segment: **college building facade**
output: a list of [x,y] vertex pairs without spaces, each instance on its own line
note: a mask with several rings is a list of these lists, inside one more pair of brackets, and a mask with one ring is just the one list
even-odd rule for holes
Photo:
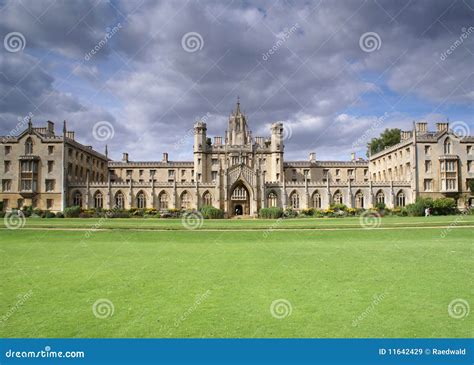
[[469,181],[474,179],[474,136],[457,137],[449,127],[449,123],[436,123],[436,131],[429,131],[427,123],[416,123],[412,131],[402,131],[401,142],[365,159],[352,157],[347,161],[321,161],[311,152],[307,161],[284,161],[285,128],[282,122],[272,123],[269,137],[253,137],[238,101],[235,110],[230,116],[225,136],[208,137],[206,123],[199,121],[194,124],[194,161],[170,161],[166,152],[160,161],[133,161],[126,152],[120,162],[108,158],[107,146],[103,154],[76,141],[74,132],[68,130],[64,121],[62,134],[56,135],[53,122],[48,121],[45,127],[34,127],[30,118],[24,132],[1,137],[0,159],[1,185],[0,199],[6,212],[28,206],[45,210],[61,211],[70,206],[80,206],[85,209],[101,208],[106,209],[154,208],[161,211],[172,209],[197,209],[208,204],[221,209],[228,215],[256,215],[261,208],[270,207],[292,208],[298,210],[310,208],[323,209],[338,203],[354,208],[370,208],[381,202],[390,208],[402,207],[415,201],[417,197],[454,197],[460,209],[474,205],[474,193],[469,190]]

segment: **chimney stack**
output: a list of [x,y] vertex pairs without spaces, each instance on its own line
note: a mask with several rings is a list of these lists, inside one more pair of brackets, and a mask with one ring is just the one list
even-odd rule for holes
[[355,152],[352,152],[351,155],[351,161],[355,161],[356,160],[356,156]]
[[422,134],[427,132],[427,123],[425,122],[417,122],[416,125],[416,130],[418,134]]
[[124,152],[122,156],[122,161],[128,163],[129,161],[129,157],[128,153]]
[[310,152],[309,155],[309,161],[311,162],[315,162],[316,160],[316,153],[314,152]]
[[168,154],[169,153],[165,152],[163,154],[162,162],[164,163],[168,163]]
[[214,145],[216,145],[217,146],[222,144],[222,137],[218,136],[215,136],[214,139]]
[[436,123],[436,126],[437,132],[441,132],[449,130],[448,129],[449,123],[447,122],[443,122],[445,123]]
[[411,136],[411,131],[401,131],[401,141],[408,140]]
[[47,129],[49,133],[49,134],[54,135],[54,123],[51,121],[47,121]]

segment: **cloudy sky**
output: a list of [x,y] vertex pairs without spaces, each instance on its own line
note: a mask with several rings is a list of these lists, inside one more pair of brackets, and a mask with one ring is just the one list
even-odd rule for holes
[[471,134],[474,128],[474,0],[440,1],[214,1],[141,1],[0,0],[0,135],[9,134],[23,118],[31,113],[35,124],[44,124],[46,120],[55,121],[58,133],[63,120],[67,120],[77,139],[102,151],[107,142],[112,158],[119,159],[122,152],[128,151],[132,160],[160,160],[162,152],[168,151],[172,160],[192,159],[192,124],[199,119],[206,119],[209,136],[223,135],[229,115],[239,95],[254,136],[267,136],[270,123],[283,120],[287,126],[286,159],[306,159],[309,151],[316,151],[318,159],[348,159],[351,151],[365,156],[365,143],[387,127],[411,128],[413,120],[450,121]]

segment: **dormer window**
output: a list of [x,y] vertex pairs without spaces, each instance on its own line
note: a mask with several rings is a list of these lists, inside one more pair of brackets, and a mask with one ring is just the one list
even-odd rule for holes
[[25,154],[28,155],[32,154],[33,152],[33,143],[31,138],[28,138],[25,143]]

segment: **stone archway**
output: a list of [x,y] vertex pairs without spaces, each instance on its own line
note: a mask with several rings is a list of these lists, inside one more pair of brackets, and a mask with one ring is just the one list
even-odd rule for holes
[[239,181],[233,187],[230,191],[229,208],[229,212],[231,216],[242,215],[251,215],[251,192],[243,182]]

